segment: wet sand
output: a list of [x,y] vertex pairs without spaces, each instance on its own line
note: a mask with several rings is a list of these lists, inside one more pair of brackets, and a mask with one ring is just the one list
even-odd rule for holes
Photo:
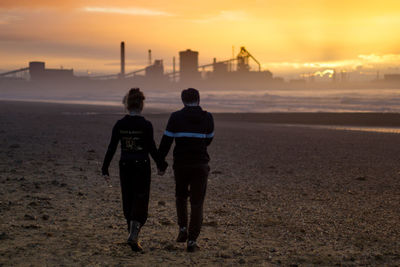
[[[0,102],[0,266],[107,266],[230,265],[260,266],[289,265],[373,265],[400,265],[400,135],[396,134],[290,127],[280,124],[313,122],[325,125],[400,126],[398,114],[357,114],[353,115],[333,114],[216,114],[216,137],[209,150],[212,160],[205,209],[204,226],[199,241],[202,250],[192,255],[184,251],[185,246],[174,242],[177,232],[174,202],[174,183],[171,169],[162,177],[156,176],[154,162],[148,223],[142,229],[141,238],[145,253],[133,253],[125,243],[127,237],[126,226],[122,213],[116,155],[110,168],[113,187],[108,187],[99,174],[100,168],[113,125],[123,112],[122,108],[78,105],[13,102]],[[155,114],[150,109],[145,117],[153,122],[157,143],[161,137],[169,114]]]

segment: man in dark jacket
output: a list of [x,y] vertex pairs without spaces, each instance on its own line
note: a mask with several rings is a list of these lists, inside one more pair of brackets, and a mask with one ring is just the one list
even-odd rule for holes
[[[208,175],[210,169],[208,163],[210,159],[207,150],[214,136],[214,124],[212,115],[204,110],[199,106],[200,100],[199,92],[196,89],[191,88],[183,90],[181,96],[184,108],[171,114],[159,148],[159,155],[161,160],[164,160],[169,151],[174,139],[176,144],[173,152],[174,160],[173,166],[176,185],[176,205],[179,229],[179,234],[176,242],[187,242],[187,251],[192,252],[198,249],[196,241],[200,233],[203,217],[203,204],[206,191]],[[191,210],[189,228],[188,223],[187,200],[190,197]]]

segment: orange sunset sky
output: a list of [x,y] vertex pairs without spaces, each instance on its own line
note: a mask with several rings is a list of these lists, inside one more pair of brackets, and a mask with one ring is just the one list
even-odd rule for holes
[[210,63],[214,57],[222,60],[232,57],[232,45],[238,53],[239,46],[245,46],[264,66],[277,74],[295,70],[326,68],[353,69],[359,66],[369,69],[395,67],[400,63],[400,0],[337,0],[333,1],[319,0],[271,0],[267,1],[251,0],[244,1],[228,0],[152,0],[142,1],[66,0],[62,1],[48,0],[0,0],[0,69],[5,70],[27,66],[29,60],[43,60],[50,67],[62,66],[80,71],[119,72],[119,44],[123,39],[126,43],[127,71],[141,67],[147,63],[147,50],[152,49],[154,58],[164,59],[166,69],[170,68],[173,56],[178,56],[178,51],[190,48],[200,52],[200,63]]

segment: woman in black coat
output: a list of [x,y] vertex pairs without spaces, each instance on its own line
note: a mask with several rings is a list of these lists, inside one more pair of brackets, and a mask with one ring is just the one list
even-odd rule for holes
[[120,174],[120,180],[124,215],[128,225],[129,234],[128,241],[134,251],[141,251],[142,249],[138,240],[139,232],[141,228],[145,223],[147,219],[151,177],[151,171],[149,153],[155,161],[161,174],[166,169],[167,163],[159,158],[153,135],[153,128],[151,122],[147,121],[141,114],[144,104],[145,97],[139,88],[132,88],[124,98],[124,104],[129,114],[118,120],[113,128],[111,140],[103,162],[102,173],[109,180],[109,174],[108,169],[119,142],[121,143],[121,156],[119,164]]

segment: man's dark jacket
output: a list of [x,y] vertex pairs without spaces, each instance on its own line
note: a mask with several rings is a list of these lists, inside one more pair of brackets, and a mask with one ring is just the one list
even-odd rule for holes
[[184,108],[171,114],[159,148],[159,155],[161,159],[165,159],[173,142],[174,138],[176,144],[174,150],[174,165],[206,164],[208,163],[210,159],[207,150],[207,146],[210,145],[214,135],[214,124],[212,114],[202,110],[201,106],[185,106]]

